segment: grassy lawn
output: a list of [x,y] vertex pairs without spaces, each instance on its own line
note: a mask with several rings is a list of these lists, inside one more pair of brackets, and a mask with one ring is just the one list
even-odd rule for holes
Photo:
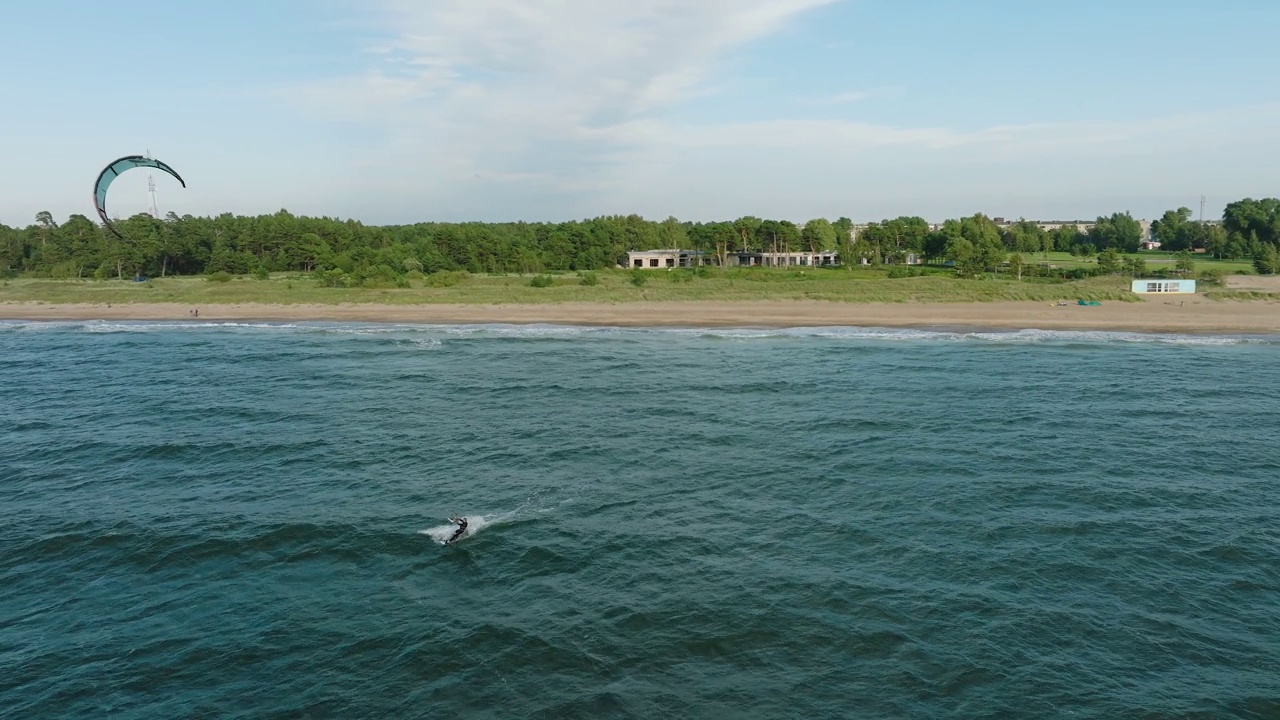
[[[1252,260],[1220,260],[1204,255],[1195,255],[1194,260],[1196,271],[1211,270],[1220,271],[1223,275],[1234,274],[1252,274],[1254,270]],[[1079,258],[1064,252],[1045,253],[1024,254],[1024,262],[1031,264],[1049,263],[1061,268],[1070,268],[1097,265],[1096,255]],[[1121,253],[1121,258],[1138,258],[1144,260],[1148,268],[1153,270],[1171,268],[1177,263],[1177,254],[1155,250],[1127,254]]]
[[303,274],[278,274],[267,280],[240,278],[227,282],[213,282],[203,277],[154,279],[145,282],[117,281],[25,279],[0,280],[0,302],[87,303],[178,303],[190,305],[236,303],[304,304],[382,303],[395,304],[622,303],[640,301],[674,301],[817,300],[847,302],[932,302],[1097,300],[1136,301],[1127,277],[1115,276],[1072,281],[1033,279],[1021,281],[1002,275],[979,280],[959,280],[940,268],[923,277],[888,278],[882,269],[787,270],[762,268],[713,271],[706,278],[689,271],[645,271],[643,286],[633,286],[629,270],[597,271],[598,285],[583,285],[577,273],[552,274],[550,287],[531,287],[529,275],[458,275],[457,285],[431,288],[428,280],[412,280],[410,288],[330,288]]

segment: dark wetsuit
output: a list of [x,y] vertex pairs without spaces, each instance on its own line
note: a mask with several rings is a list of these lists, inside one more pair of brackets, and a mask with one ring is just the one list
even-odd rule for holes
[[465,518],[458,519],[458,528],[455,532],[446,542],[453,543],[462,537],[466,530],[468,524]]

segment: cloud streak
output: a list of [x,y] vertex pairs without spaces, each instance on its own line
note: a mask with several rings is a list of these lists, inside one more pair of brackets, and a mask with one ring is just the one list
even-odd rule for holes
[[[680,121],[678,111],[691,101],[714,95],[736,51],[786,28],[806,13],[841,0],[648,0],[543,0],[514,4],[501,0],[380,0],[374,21],[386,29],[368,54],[373,64],[364,72],[292,89],[288,96],[313,114],[366,129],[372,151],[358,165],[360,191],[378,214],[406,207],[396,219],[554,218],[625,212],[700,218],[766,211],[800,220],[811,214],[857,213],[856,208],[831,210],[844,196],[861,191],[883,207],[920,198],[981,197],[977,180],[986,177],[985,191],[1024,196],[1029,175],[1048,193],[1081,190],[1089,161],[1105,169],[1109,159],[1164,152],[1213,137],[1222,127],[1280,119],[1274,106],[1123,122],[1032,123],[960,129],[942,121],[909,126],[807,117],[804,113],[866,101],[867,93],[851,92],[788,103],[773,101],[775,117],[754,121]],[[1056,162],[1063,172],[1036,174]]]
[[856,91],[850,91],[817,98],[812,98],[806,102],[815,105],[841,105],[863,101],[872,97],[871,93]]
[[429,157],[440,179],[521,175],[559,178],[570,187],[584,175],[598,175],[608,170],[618,151],[646,137],[616,131],[640,120],[650,118],[712,89],[710,78],[728,53],[776,31],[801,14],[837,0],[742,0],[731,4],[716,0],[635,0],[619,3],[585,0],[539,1],[513,4],[502,0],[384,0],[376,5],[380,22],[394,30],[372,47],[377,63],[366,72],[293,89],[289,97],[321,117],[376,128],[392,155]]

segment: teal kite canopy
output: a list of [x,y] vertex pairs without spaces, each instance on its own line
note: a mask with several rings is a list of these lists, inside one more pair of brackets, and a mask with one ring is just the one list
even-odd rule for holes
[[185,188],[185,182],[179,174],[165,163],[158,160],[140,155],[130,155],[115,160],[102,170],[95,183],[94,190],[94,201],[97,212],[106,227],[119,237],[123,237],[111,224],[108,218],[105,206],[108,188],[117,176],[128,170],[138,167],[148,167],[158,169],[172,175]]

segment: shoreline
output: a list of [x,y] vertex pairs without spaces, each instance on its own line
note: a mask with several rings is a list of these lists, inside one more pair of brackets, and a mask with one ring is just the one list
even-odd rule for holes
[[538,324],[619,327],[783,328],[788,327],[984,328],[1003,330],[1021,329],[1214,334],[1280,334],[1280,301],[1213,301],[1197,295],[1143,299],[1139,302],[1105,302],[1102,306],[1056,305],[1032,300],[966,303],[846,303],[826,301],[699,301],[533,304],[418,304],[412,305],[356,304],[325,305],[213,304],[199,306],[199,316],[192,316],[192,305],[173,303],[92,304],[0,303],[0,320],[37,321],[164,321],[353,322],[431,324]]

